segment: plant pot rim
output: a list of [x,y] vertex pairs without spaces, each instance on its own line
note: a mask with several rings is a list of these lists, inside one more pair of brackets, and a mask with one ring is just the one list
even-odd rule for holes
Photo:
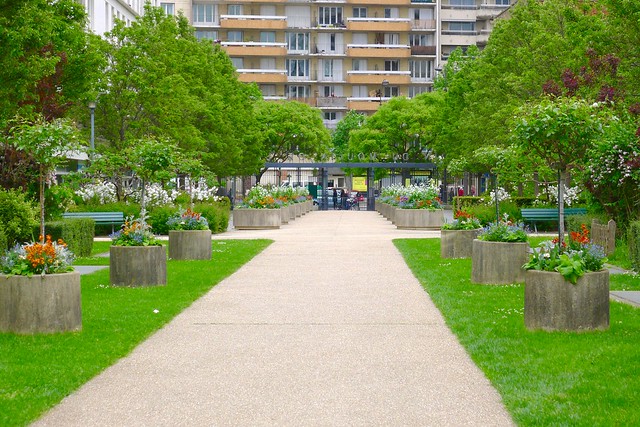
[[74,268],[72,271],[63,272],[57,273],[35,274],[30,275],[26,275],[10,274],[0,273],[0,277],[7,277],[5,278],[14,277],[23,277],[28,278],[47,277],[54,276],[75,275],[80,274],[79,271]]

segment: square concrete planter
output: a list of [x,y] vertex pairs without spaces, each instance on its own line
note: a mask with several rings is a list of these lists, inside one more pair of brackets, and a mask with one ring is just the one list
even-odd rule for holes
[[483,229],[464,230],[441,230],[441,258],[470,258],[472,255],[472,249],[473,241]]
[[392,221],[398,229],[440,229],[444,222],[444,210],[412,209],[402,209],[396,208],[394,211],[394,221]]
[[472,273],[471,282],[481,284],[500,284],[523,283],[525,280],[525,271],[522,267],[529,259],[529,244],[525,242],[518,242],[514,243],[508,242],[493,242],[474,239],[472,245]]
[[289,206],[285,205],[283,205],[280,209],[281,220],[281,224],[288,224],[288,223],[290,219]]
[[534,270],[527,270],[525,284],[525,307],[524,315],[525,325],[528,329],[535,330],[540,329],[550,331],[577,331],[600,330],[609,329],[609,273],[606,269],[598,272],[589,272],[580,277],[575,285],[566,280],[560,273]]
[[[275,229],[280,228],[281,222],[281,209],[253,209],[241,208],[233,210],[233,224],[236,229]],[[290,211],[289,219],[292,219]]]
[[169,258],[176,260],[210,260],[212,255],[212,251],[211,230],[169,230]]
[[153,286],[162,286],[167,284],[167,257],[165,248],[162,246],[110,246],[110,281],[113,286],[128,286],[132,287]]
[[81,300],[81,289],[80,274],[74,271],[68,273],[26,276],[12,276],[0,275],[0,332],[11,332],[19,334],[54,333],[73,331],[82,330]]

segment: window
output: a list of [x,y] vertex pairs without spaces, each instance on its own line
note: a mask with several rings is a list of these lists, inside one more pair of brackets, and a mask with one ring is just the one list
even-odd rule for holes
[[415,61],[411,60],[409,63],[409,67],[411,74],[412,79],[431,79],[433,76],[433,61]]
[[399,17],[398,12],[398,8],[385,8],[384,11],[384,18],[397,18]]
[[199,30],[195,30],[195,35],[198,40],[216,40],[218,39],[218,35],[217,31]]
[[496,5],[510,5],[510,0],[496,0]]
[[310,96],[310,86],[294,85],[286,85],[285,88],[286,98],[306,98]]
[[193,17],[194,23],[214,23],[216,22],[215,18],[217,13],[216,4],[203,4],[193,3]]
[[236,69],[240,69],[244,68],[243,63],[243,58],[241,57],[230,57],[230,61],[231,60],[233,65]]
[[332,33],[331,35],[330,33],[330,51],[335,51],[336,49],[336,34]]
[[353,10],[353,17],[356,18],[366,18],[367,16],[367,8],[365,7],[354,7]]
[[276,94],[276,85],[270,84],[262,84],[259,86],[263,96],[275,96]]
[[334,86],[322,86],[321,89],[322,96],[327,97],[331,97],[336,96],[336,87]]
[[260,58],[260,69],[265,70],[272,70],[276,69],[276,58],[272,57],[263,57],[265,58]]
[[309,77],[309,59],[286,59],[287,75],[293,77]]
[[289,51],[309,51],[309,42],[310,38],[309,33],[286,33],[286,39]]
[[324,119],[330,121],[335,121],[337,117],[336,114],[336,112],[324,112]]
[[228,6],[228,14],[231,15],[242,15],[242,5],[238,4],[231,4],[229,5]]
[[260,41],[264,43],[273,43],[275,42],[276,34],[274,31],[264,31],[260,32]]
[[322,26],[339,25],[343,25],[343,11],[342,7],[319,7],[319,14],[318,12],[319,20],[319,25]]
[[367,87],[363,85],[355,85],[353,86],[352,87],[352,96],[355,97],[368,97],[369,95],[367,89]]
[[352,62],[352,70],[355,71],[366,71],[367,69],[367,60],[365,59],[353,59]]
[[384,86],[383,89],[383,97],[387,98],[390,97],[395,97],[399,95],[399,88],[396,86]]
[[163,10],[166,15],[175,15],[175,4],[173,3],[160,3],[160,6]]
[[475,31],[475,22],[449,22],[449,31],[456,32],[471,32]]
[[385,33],[384,36],[384,44],[389,45],[395,45],[399,44],[399,34],[397,33]]
[[326,79],[327,78],[333,77],[334,71],[334,65],[333,60],[324,60],[323,63],[323,75]]
[[243,32],[241,31],[228,31],[227,36],[229,42],[242,42],[243,40]]
[[431,87],[429,86],[410,86],[408,89],[408,93],[410,98],[412,98],[422,93],[427,92],[431,92]]
[[[449,4],[452,6],[475,6],[475,0],[450,0]],[[500,0],[496,0],[498,1]]]
[[385,65],[384,63],[385,69],[385,71],[399,71],[399,60],[385,60]]
[[423,34],[412,34],[409,38],[410,46],[429,46],[434,44],[430,41],[431,39],[430,35]]

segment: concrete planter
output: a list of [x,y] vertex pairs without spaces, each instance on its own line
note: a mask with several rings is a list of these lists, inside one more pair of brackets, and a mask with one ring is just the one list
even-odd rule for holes
[[481,229],[463,230],[441,230],[441,258],[470,258],[472,255],[472,250],[473,240],[476,239],[481,230]]
[[442,210],[411,209],[402,209],[396,208],[394,214],[394,223],[398,229],[440,229],[444,222],[444,211]]
[[289,206],[285,205],[284,205],[280,208],[281,224],[288,224],[288,223],[290,219]]
[[526,274],[525,285],[525,308],[524,314],[525,326],[532,330],[540,329],[550,331],[580,331],[609,329],[609,274],[607,270],[586,273],[579,279],[575,285],[569,282],[559,273],[533,270],[528,270]]
[[472,245],[472,275],[471,280],[473,283],[486,284],[500,284],[523,283],[525,279],[525,271],[522,267],[529,259],[529,244],[525,242],[520,243],[500,242],[491,242],[474,239]]
[[74,271],[68,273],[26,276],[12,276],[0,275],[0,332],[11,332],[19,334],[54,333],[73,331],[78,331],[82,329],[80,273]]
[[294,208],[296,217],[301,217],[303,214],[303,209],[301,204],[299,203],[295,203],[292,205]]
[[[233,210],[233,224],[236,229],[275,229],[280,228],[281,222],[281,213],[280,209],[251,209],[241,208]],[[290,214],[289,219],[292,219]]]
[[177,260],[210,260],[212,255],[211,230],[169,230],[169,258]]
[[132,287],[151,286],[161,286],[167,284],[167,257],[165,248],[162,246],[110,246],[110,281],[113,286],[128,286]]

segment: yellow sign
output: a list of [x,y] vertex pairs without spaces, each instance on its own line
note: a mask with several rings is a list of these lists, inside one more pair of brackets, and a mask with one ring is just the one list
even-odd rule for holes
[[354,191],[365,192],[367,191],[367,188],[366,177],[353,177],[352,180],[352,188]]

